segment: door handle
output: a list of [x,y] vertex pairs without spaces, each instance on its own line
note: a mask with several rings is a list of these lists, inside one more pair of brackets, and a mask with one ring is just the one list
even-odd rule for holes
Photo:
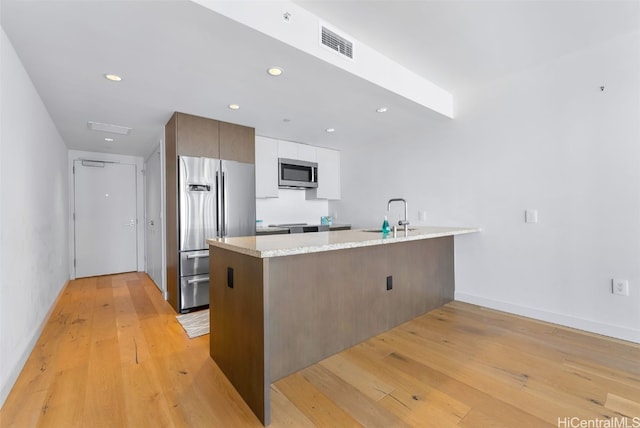
[[153,220],[149,220],[149,226],[154,226],[155,224]]
[[187,281],[187,284],[192,284],[204,282],[208,282],[209,281],[209,277],[202,277],[204,278],[191,279]]

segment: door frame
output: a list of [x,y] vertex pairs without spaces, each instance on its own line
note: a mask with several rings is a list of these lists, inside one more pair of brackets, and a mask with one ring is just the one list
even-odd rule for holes
[[160,200],[161,205],[160,214],[160,221],[161,251],[161,284],[157,284],[161,291],[165,300],[167,300],[168,296],[166,284],[166,238],[165,215],[166,206],[165,199],[166,186],[165,175],[165,167],[164,131],[161,138],[159,138],[158,145],[145,160],[144,166],[145,170],[145,212],[144,216],[145,236],[145,271],[147,270],[146,223],[148,219],[146,201],[147,183],[148,175],[146,171],[147,169],[147,163],[158,151],[160,154],[160,193],[161,191]]
[[137,272],[145,272],[145,232],[144,221],[144,177],[143,172],[144,162],[144,158],[140,157],[120,155],[103,153],[69,150],[68,155],[68,178],[69,200],[68,234],[69,238],[69,273],[70,279],[75,279],[74,255],[75,253],[75,236],[74,219],[75,195],[73,169],[74,161],[79,160],[89,160],[113,162],[136,165],[136,192],[137,232],[136,240],[137,242]]

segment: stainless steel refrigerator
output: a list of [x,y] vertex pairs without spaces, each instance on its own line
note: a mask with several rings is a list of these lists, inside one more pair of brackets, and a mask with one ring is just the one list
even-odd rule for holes
[[186,312],[209,304],[209,254],[206,239],[220,237],[247,236],[255,235],[255,169],[254,164],[225,160],[181,156],[179,160],[179,213],[179,271],[180,281],[179,304],[180,312]]

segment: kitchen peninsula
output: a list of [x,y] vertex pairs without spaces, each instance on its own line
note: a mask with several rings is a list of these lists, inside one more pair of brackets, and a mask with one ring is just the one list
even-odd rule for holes
[[299,234],[209,239],[211,285],[210,296],[211,325],[210,348],[211,356],[264,425],[270,424],[270,384],[292,373],[453,300],[454,294],[454,236],[480,231],[472,228],[419,227],[384,238],[380,232],[353,230]]

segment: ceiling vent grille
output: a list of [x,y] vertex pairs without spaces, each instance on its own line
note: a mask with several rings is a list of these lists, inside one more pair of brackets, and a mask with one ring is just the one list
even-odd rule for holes
[[103,123],[88,121],[87,125],[90,130],[114,133],[124,135],[128,135],[132,129],[132,128],[122,126]]
[[323,26],[321,28],[321,43],[325,46],[349,58],[349,59],[353,59],[353,43],[347,39],[339,35],[334,32]]

